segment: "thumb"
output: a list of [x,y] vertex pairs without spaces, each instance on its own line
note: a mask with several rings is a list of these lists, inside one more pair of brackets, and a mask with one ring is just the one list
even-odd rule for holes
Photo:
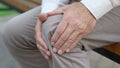
[[40,22],[44,22],[47,18],[48,17],[47,13],[42,13],[39,15],[39,19],[42,21]]

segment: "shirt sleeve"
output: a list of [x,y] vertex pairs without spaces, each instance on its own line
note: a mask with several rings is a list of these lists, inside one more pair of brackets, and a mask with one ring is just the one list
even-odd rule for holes
[[69,3],[69,0],[42,0],[41,11],[41,13],[45,13],[50,12],[56,9]]
[[81,3],[83,3],[93,15],[96,19],[99,19],[100,18],[108,12],[115,7],[120,6],[120,0],[82,0]]

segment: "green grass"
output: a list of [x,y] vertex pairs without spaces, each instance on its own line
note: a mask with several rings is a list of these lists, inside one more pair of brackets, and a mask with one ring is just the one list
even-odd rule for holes
[[11,10],[9,11],[0,11],[0,16],[7,16],[16,14],[20,14],[15,10]]
[[13,14],[18,14],[20,13],[15,10],[13,9],[10,9],[10,11],[8,6],[1,3],[0,4],[0,9],[7,9],[9,10],[1,10],[0,13],[0,17],[4,16],[15,15]]
[[0,30],[1,28],[9,18],[9,17],[19,15],[17,14],[21,14],[19,12],[14,9],[9,9],[9,6],[5,4],[1,3],[0,4]]
[[5,9],[9,8],[7,7],[9,6],[3,5],[5,4],[0,3],[0,8]]

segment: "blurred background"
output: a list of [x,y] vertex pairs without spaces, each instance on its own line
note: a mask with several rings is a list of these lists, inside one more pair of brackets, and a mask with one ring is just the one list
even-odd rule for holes
[[[91,68],[120,68],[120,44],[118,43],[105,47],[96,49],[88,52],[88,56],[89,54]],[[41,0],[0,0],[0,32],[2,28],[5,24],[6,22],[7,24],[7,21],[16,16],[35,7],[38,6],[40,6]],[[5,46],[2,40],[1,35],[0,33],[0,68],[21,68],[17,61],[13,58]]]

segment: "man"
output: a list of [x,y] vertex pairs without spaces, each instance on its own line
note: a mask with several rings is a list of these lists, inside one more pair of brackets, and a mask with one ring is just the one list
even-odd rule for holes
[[[120,26],[120,7],[116,8],[114,8],[120,5],[120,0],[100,0],[98,3],[97,0],[83,0],[79,2],[73,2],[69,4],[67,0],[66,1],[62,0],[53,0],[48,4],[52,3],[56,3],[54,4],[59,6],[54,8],[53,8],[47,12],[46,13],[47,8],[43,7],[43,4],[46,5],[44,4],[50,1],[44,0],[42,4],[42,13],[40,15],[40,20],[38,19],[38,15],[40,12],[41,7],[38,7],[34,9],[20,15],[10,20],[6,25],[2,33],[5,43],[12,54],[15,58],[19,61],[23,68],[89,68],[89,63],[86,52],[87,50],[91,49],[105,45],[107,45],[118,42],[120,41],[120,31],[118,30]],[[45,60],[43,56],[47,59],[49,59],[50,60]],[[109,10],[114,9],[111,11]],[[62,5],[60,4],[63,3]],[[44,8],[45,12],[43,9]],[[36,24],[36,29],[35,27]]]

